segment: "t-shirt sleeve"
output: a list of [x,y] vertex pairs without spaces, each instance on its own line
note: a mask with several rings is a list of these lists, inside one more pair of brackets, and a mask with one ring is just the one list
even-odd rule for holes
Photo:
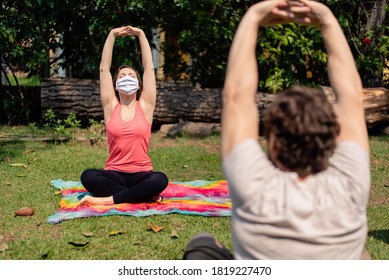
[[235,203],[239,205],[250,199],[254,192],[256,192],[261,185],[264,185],[267,179],[272,177],[276,170],[274,166],[270,161],[257,140],[253,139],[249,139],[235,146],[225,158],[222,163],[224,175],[228,182],[231,195],[233,198]]
[[348,192],[354,197],[354,201],[362,206],[367,204],[370,187],[371,178],[370,171],[370,162],[369,155],[362,147],[355,143],[344,141],[337,145],[333,155],[330,159],[330,167],[334,168],[350,181]]

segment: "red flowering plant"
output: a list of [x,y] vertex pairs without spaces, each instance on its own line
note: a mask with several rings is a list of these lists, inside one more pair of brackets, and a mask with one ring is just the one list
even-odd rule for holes
[[[389,48],[389,37],[383,32],[377,32],[376,27],[363,34],[359,40],[359,44],[354,40],[354,46],[356,49],[356,63],[365,87],[387,86],[389,82],[388,77],[385,77],[385,73],[384,68],[388,66],[386,66]],[[388,26],[385,30],[389,31]]]
[[384,76],[384,69],[386,66],[389,48],[389,35],[388,37],[389,28],[387,22],[387,16],[388,6],[385,1],[375,1],[343,0],[321,0],[327,4],[337,17],[347,38],[356,62],[357,67],[362,79],[364,87],[375,87],[388,86],[388,80]]
[[370,45],[371,43],[371,39],[369,37],[365,37],[362,41],[363,44],[366,45]]

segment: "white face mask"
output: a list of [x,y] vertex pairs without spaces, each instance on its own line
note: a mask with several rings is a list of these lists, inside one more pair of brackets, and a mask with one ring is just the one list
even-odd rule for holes
[[130,76],[124,76],[116,80],[116,90],[125,95],[130,95],[136,92],[139,88],[139,84],[138,80]]

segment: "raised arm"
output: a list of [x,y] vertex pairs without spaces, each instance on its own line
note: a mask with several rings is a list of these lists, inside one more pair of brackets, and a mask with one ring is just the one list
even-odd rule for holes
[[149,120],[152,120],[152,115],[155,107],[156,99],[156,81],[153,62],[151,49],[149,43],[145,34],[141,29],[134,27],[130,27],[130,34],[138,37],[140,45],[141,51],[143,70],[143,89],[140,100],[143,109],[145,113]]
[[[255,99],[258,86],[258,74],[256,54],[256,46],[259,26],[268,26],[281,23],[291,22],[296,15],[292,14],[287,0],[283,1],[279,0],[269,0],[260,2],[250,7],[242,19],[235,35],[230,51],[228,61],[226,78],[223,90],[222,126],[221,139],[221,154],[222,158],[226,156],[233,147],[247,139],[252,138],[256,139],[259,134],[259,116]],[[306,7],[293,7],[298,13],[303,12]]]
[[226,156],[233,147],[243,141],[249,138],[258,138],[258,113],[255,101],[255,95],[257,91],[258,83],[258,78],[256,56],[256,43],[258,32],[258,15],[251,10],[249,10],[242,19],[236,33],[230,50],[227,67],[227,72],[222,95],[223,102],[221,127],[221,152],[222,158]]
[[100,94],[102,106],[103,106],[105,123],[107,123],[118,101],[115,95],[115,89],[114,89],[112,76],[110,71],[112,60],[112,54],[116,36],[128,36],[130,31],[128,27],[120,27],[111,30],[106,39],[103,49],[100,65]]
[[359,144],[367,151],[369,150],[368,137],[364,112],[363,101],[363,90],[360,77],[355,65],[355,62],[346,39],[338,22],[328,7],[316,1],[311,1],[301,0],[306,6],[310,7],[311,11],[310,19],[312,24],[320,28],[327,52],[328,56],[328,73],[330,82],[337,99],[334,105],[335,109],[341,129],[337,141],[350,141]]

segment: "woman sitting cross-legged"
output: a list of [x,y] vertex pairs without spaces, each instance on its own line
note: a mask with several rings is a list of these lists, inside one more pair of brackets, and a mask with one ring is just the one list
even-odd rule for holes
[[[109,148],[109,155],[104,170],[94,169],[85,170],[81,176],[81,181],[84,187],[95,196],[86,195],[80,200],[81,204],[110,204],[148,202],[162,202],[161,192],[168,186],[168,178],[164,173],[153,171],[152,162],[148,154],[148,148],[151,131],[151,127],[156,100],[156,83],[151,51],[147,38],[141,29],[129,26],[111,29],[105,42],[100,65],[100,92],[103,109]],[[139,38],[142,55],[142,62],[144,70],[143,77],[143,84],[138,72],[133,67],[126,65],[121,66],[113,77],[110,72],[114,42],[116,37],[120,36],[124,37],[133,35]]]

